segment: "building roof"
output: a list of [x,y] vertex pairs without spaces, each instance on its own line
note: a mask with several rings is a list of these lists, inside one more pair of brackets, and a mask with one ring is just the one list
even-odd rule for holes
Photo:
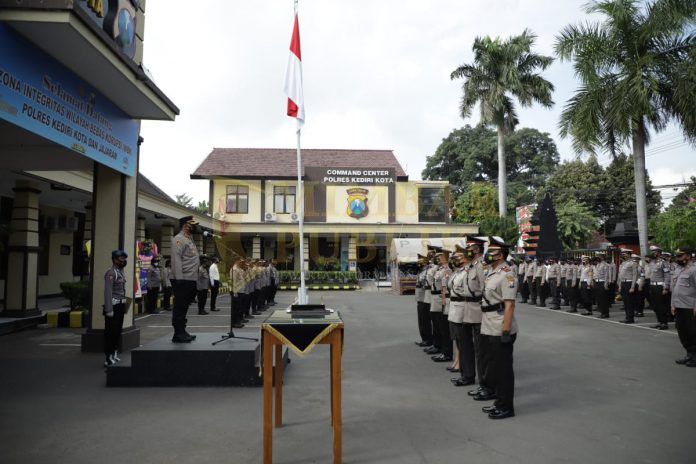
[[[296,159],[296,149],[242,148],[215,148],[190,177],[194,179],[218,177],[251,178],[297,178]],[[305,167],[368,168],[394,168],[398,180],[408,180],[407,175],[391,150],[358,150],[336,149],[302,149],[302,156],[303,176]]]
[[143,192],[163,200],[171,202],[176,203],[176,201],[168,195],[145,176],[139,172],[138,175],[138,187],[139,191]]

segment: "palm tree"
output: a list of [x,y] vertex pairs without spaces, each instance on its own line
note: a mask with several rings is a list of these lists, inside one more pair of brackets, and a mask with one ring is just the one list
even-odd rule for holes
[[531,52],[536,37],[531,31],[526,30],[520,35],[511,37],[506,40],[476,37],[473,45],[474,63],[460,66],[451,73],[451,79],[464,78],[463,91],[460,107],[461,116],[465,119],[469,117],[476,104],[480,103],[480,116],[482,124],[496,126],[498,136],[498,182],[499,214],[502,218],[507,214],[506,199],[506,165],[504,149],[504,134],[514,129],[518,122],[513,98],[516,98],[522,107],[530,106],[535,102],[549,108],[553,105],[552,94],[554,86],[539,74],[539,70],[544,70],[553,62],[553,58]]
[[560,122],[561,136],[571,136],[575,150],[579,152],[594,152],[604,149],[614,154],[619,147],[630,144],[633,151],[637,217],[641,255],[647,253],[648,232],[645,177],[645,147],[650,143],[650,131],[657,133],[664,130],[669,121],[676,121],[680,126],[686,139],[693,144],[696,140],[696,36],[693,32],[696,15],[696,0],[656,0],[649,4],[636,0],[603,0],[588,4],[587,13],[604,16],[600,23],[568,26],[557,37],[555,49],[559,59],[567,61],[573,60],[575,72],[580,81],[580,86],[564,108]]

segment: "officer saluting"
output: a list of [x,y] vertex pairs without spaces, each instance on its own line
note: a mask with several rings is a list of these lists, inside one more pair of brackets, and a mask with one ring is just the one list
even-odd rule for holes
[[514,391],[513,348],[517,332],[517,326],[514,316],[517,282],[512,270],[505,264],[505,255],[508,249],[501,241],[490,243],[484,259],[491,266],[486,275],[483,291],[481,335],[486,337],[488,341],[487,346],[489,361],[488,369],[492,372],[493,386],[497,398],[494,405],[481,408],[492,419],[502,419],[515,416],[513,403]]
[[175,332],[171,342],[178,343],[189,343],[197,337],[186,332],[186,316],[188,308],[197,292],[198,271],[200,263],[198,250],[191,237],[198,223],[191,215],[180,218],[179,222],[181,229],[179,233],[172,238],[171,254],[172,270],[172,276],[171,280],[175,299],[172,317],[172,324]]
[[417,305],[417,314],[418,326],[421,340],[414,343],[422,347],[432,346],[432,324],[429,313],[429,305],[425,305],[426,281],[426,275],[428,268],[428,257],[418,253],[418,263],[419,271],[416,279],[415,298]]
[[676,326],[680,341],[687,353],[685,358],[676,360],[677,364],[681,364],[691,367],[696,367],[696,267],[693,263],[692,258],[693,249],[689,247],[680,247],[675,252],[677,267],[673,273],[672,284],[671,313],[675,316]]

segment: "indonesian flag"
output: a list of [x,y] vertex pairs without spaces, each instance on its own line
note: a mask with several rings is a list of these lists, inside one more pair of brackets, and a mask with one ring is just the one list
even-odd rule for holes
[[305,112],[303,94],[303,88],[301,58],[298,14],[295,15],[294,26],[290,46],[290,52],[287,67],[284,88],[285,93],[288,97],[287,112],[287,116],[296,117],[300,124],[303,124],[305,120]]

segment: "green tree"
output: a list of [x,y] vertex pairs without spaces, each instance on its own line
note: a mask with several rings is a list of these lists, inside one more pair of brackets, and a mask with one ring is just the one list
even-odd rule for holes
[[539,202],[547,191],[555,204],[565,204],[573,200],[577,200],[594,211],[602,218],[606,218],[605,204],[604,200],[605,176],[604,170],[593,154],[586,160],[578,159],[563,162],[549,179],[544,188],[538,196]]
[[474,107],[479,104],[482,124],[495,126],[497,131],[498,167],[499,214],[502,218],[507,214],[506,167],[504,136],[505,132],[512,132],[518,123],[514,99],[523,107],[530,106],[535,102],[548,108],[553,105],[552,95],[553,85],[539,74],[553,62],[552,58],[531,52],[536,36],[530,31],[526,29],[522,34],[511,37],[506,40],[476,37],[473,45],[474,63],[460,66],[451,73],[451,79],[464,78],[463,91],[460,107],[461,116],[466,119],[470,116]]
[[696,7],[694,0],[657,0],[647,3],[637,0],[602,0],[589,3],[587,13],[602,15],[603,21],[599,23],[567,26],[557,38],[555,48],[560,60],[574,62],[575,75],[580,79],[580,86],[563,111],[560,122],[561,136],[571,136],[577,152],[607,149],[614,155],[619,147],[631,144],[634,164],[637,216],[641,254],[647,254],[648,230],[646,196],[645,146],[650,142],[650,133],[663,131],[670,120],[675,121],[680,125],[686,138],[692,142],[696,141],[696,91],[696,36],[693,32]]
[[[422,173],[423,180],[448,180],[452,188],[453,196],[457,197],[466,191],[472,181],[477,182],[482,181],[496,183],[498,171],[496,132],[482,125],[474,127],[467,125],[451,132],[438,147],[434,155],[427,157],[426,166]],[[559,155],[556,145],[550,135],[531,128],[523,128],[506,137],[505,143],[507,182],[509,190],[509,202],[516,206],[533,203],[537,189],[544,185],[550,175],[558,167]]]
[[496,236],[503,238],[506,244],[515,244],[519,237],[518,226],[514,217],[510,216],[503,217],[495,216],[490,216],[481,220],[479,227],[479,232],[481,235]]
[[180,205],[190,208],[194,207],[193,206],[192,201],[193,203],[193,198],[189,195],[185,193],[181,193],[183,194],[176,194],[175,197],[175,201]]
[[455,203],[456,213],[456,222],[463,223],[479,223],[488,217],[497,217],[497,211],[496,190],[493,184],[486,182],[472,182],[464,192],[456,198]]
[[193,208],[199,213],[203,215],[208,215],[209,213],[209,207],[208,202],[209,201],[205,200],[204,201],[200,201],[197,206]]
[[659,244],[666,250],[673,251],[679,246],[687,245],[692,247],[696,247],[696,208],[693,204],[677,208],[672,208],[659,214],[650,221],[650,232],[654,237],[653,241]]
[[600,221],[587,206],[572,199],[556,207],[557,224],[557,228],[559,235],[564,247],[571,250],[580,248],[584,248],[594,235],[600,223]]
[[686,206],[694,203],[694,199],[696,199],[696,176],[691,176],[689,185],[675,196],[667,209],[669,210]]

